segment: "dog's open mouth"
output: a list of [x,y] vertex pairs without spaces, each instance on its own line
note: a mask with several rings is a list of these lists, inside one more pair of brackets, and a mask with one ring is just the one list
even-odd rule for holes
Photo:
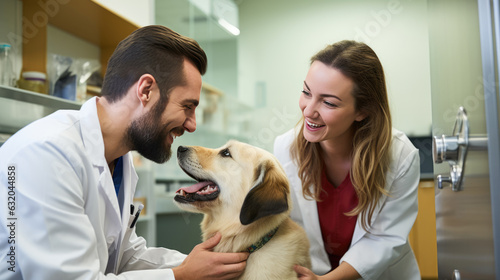
[[176,195],[174,198],[176,202],[183,203],[190,203],[198,201],[209,201],[213,200],[217,198],[220,192],[219,188],[214,182],[210,181],[202,181],[198,183],[188,187],[183,187],[176,191]]

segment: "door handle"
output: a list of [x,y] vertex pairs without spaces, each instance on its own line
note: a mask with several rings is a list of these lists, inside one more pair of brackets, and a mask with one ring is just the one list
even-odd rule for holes
[[465,168],[466,157],[468,150],[483,150],[487,149],[488,140],[487,136],[481,135],[477,135],[475,136],[469,135],[469,122],[465,108],[461,107],[458,110],[455,124],[453,130],[452,136],[447,136],[445,135],[433,137],[433,158],[435,163],[440,163],[447,161],[450,165],[450,176],[437,175],[438,188],[442,189],[444,183],[450,183],[453,191],[461,191],[463,188],[463,175]]

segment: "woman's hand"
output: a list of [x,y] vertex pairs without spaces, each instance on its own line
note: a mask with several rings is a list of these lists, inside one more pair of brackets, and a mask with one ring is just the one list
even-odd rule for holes
[[295,265],[294,268],[295,272],[296,270],[297,275],[300,280],[319,280],[318,276],[316,275],[310,270],[304,267],[297,265]]
[[297,265],[294,266],[294,270],[296,271],[297,275],[300,280],[355,280],[361,278],[360,274],[348,263],[344,260],[337,268],[325,275],[321,276],[316,275],[310,270],[304,267]]

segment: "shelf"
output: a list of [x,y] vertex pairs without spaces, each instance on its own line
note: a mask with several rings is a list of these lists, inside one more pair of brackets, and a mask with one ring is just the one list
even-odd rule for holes
[[58,110],[62,109],[79,110],[81,106],[79,103],[52,96],[42,94],[13,87],[0,86],[0,133],[7,135],[0,140],[4,143],[8,136],[15,133],[23,127],[36,120],[46,116]]
[[29,91],[17,88],[4,86],[0,86],[0,98],[4,98],[28,103],[42,106],[57,110],[62,109],[69,109],[80,110],[81,104],[77,102],[64,99],[52,96]]

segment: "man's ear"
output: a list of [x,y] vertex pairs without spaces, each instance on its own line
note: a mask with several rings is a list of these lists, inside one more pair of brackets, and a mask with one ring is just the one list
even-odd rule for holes
[[137,83],[137,91],[136,93],[138,98],[144,107],[152,98],[152,91],[158,88],[156,82],[155,78],[150,74],[143,74],[139,79]]
[[289,189],[288,180],[283,172],[269,161],[262,164],[257,168],[256,173],[254,186],[247,195],[244,201],[240,214],[240,221],[243,225],[247,225],[263,217],[278,214],[287,211],[289,207],[288,202]]

